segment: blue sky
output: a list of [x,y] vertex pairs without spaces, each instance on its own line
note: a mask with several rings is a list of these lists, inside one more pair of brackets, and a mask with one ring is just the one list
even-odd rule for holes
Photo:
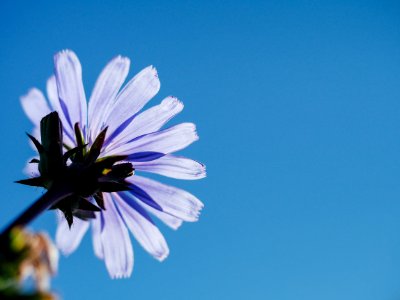
[[[97,76],[107,61],[119,53],[132,59],[131,76],[151,63],[158,69],[162,89],[151,103],[157,105],[166,95],[175,95],[185,103],[185,109],[171,124],[190,120],[197,124],[201,140],[181,153],[206,163],[209,178],[195,182],[162,179],[192,192],[206,204],[199,223],[183,225],[176,233],[161,225],[171,249],[170,257],[162,263],[152,259],[134,240],[135,262],[133,277],[123,280],[110,280],[103,263],[94,257],[90,237],[86,236],[80,248],[68,258],[63,257],[53,287],[65,299],[274,299],[325,299],[400,299],[400,5],[395,1],[76,1],[4,1],[0,2],[0,80],[2,108],[0,112],[0,126],[2,169],[0,180],[3,193],[0,220],[1,227],[42,194],[42,190],[16,185],[13,181],[24,177],[21,171],[26,160],[32,153],[24,133],[32,128],[19,105],[19,97],[33,86],[43,89],[52,69],[52,57],[55,52],[67,48],[73,49],[81,59],[86,93],[90,93]],[[33,224],[33,228],[54,233],[55,217],[48,211]]]

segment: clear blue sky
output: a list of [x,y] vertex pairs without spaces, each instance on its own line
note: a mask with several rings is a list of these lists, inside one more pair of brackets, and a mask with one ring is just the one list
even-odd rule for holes
[[[107,61],[119,53],[132,59],[131,76],[150,63],[157,67],[161,81],[161,91],[151,104],[159,103],[166,95],[175,95],[185,103],[185,110],[172,122],[193,121],[198,125],[200,141],[181,153],[207,163],[208,178],[195,182],[164,180],[195,193],[206,205],[198,223],[184,225],[176,232],[161,226],[171,248],[170,257],[163,263],[154,260],[135,242],[135,266],[133,276],[126,280],[110,280],[103,262],[94,257],[90,236],[86,237],[77,252],[60,261],[60,271],[52,286],[66,299],[240,299],[309,300],[400,299],[400,4],[396,1],[72,1],[68,4],[55,1],[2,1],[0,5],[0,81],[1,93],[0,126],[2,169],[0,180],[3,193],[0,212],[0,226],[4,225],[41,194],[41,190],[17,185],[13,181],[24,177],[21,170],[32,152],[24,132],[31,128],[19,104],[19,97],[34,85],[42,89],[52,70],[52,56],[56,51],[67,48],[73,49],[81,60],[86,91],[88,95],[98,74]],[[54,232],[55,218],[49,211],[33,224],[34,228]]]

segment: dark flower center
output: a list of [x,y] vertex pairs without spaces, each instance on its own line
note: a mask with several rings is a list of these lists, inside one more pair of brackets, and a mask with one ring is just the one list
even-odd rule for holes
[[52,206],[51,209],[60,209],[64,214],[70,227],[72,225],[74,216],[84,220],[95,218],[95,212],[105,209],[102,192],[110,192],[125,191],[130,189],[125,179],[134,174],[134,169],[132,163],[122,162],[128,156],[109,156],[99,158],[104,142],[106,136],[107,128],[104,128],[96,138],[90,148],[85,143],[83,135],[78,123],[74,127],[77,146],[73,148],[63,145],[68,150],[63,154],[62,125],[57,113],[54,111],[41,120],[41,144],[32,136],[28,135],[37,148],[40,156],[39,160],[34,159],[30,163],[37,163],[40,174],[38,177],[17,181],[20,183],[35,186],[40,186],[48,189],[56,182],[62,182],[67,184],[72,189],[73,194],[63,199]]

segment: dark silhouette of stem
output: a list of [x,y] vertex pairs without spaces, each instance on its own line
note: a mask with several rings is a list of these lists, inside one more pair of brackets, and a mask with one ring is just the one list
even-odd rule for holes
[[11,223],[6,227],[0,235],[0,237],[7,237],[12,229],[15,227],[24,227],[32,221],[37,217],[43,212],[64,198],[73,194],[72,189],[64,184],[55,182],[49,190],[44,194],[35,202],[23,212]]

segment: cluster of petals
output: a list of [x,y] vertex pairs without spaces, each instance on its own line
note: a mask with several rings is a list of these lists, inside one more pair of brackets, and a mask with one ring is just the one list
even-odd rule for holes
[[[133,250],[129,234],[129,230],[143,248],[158,260],[163,261],[169,254],[169,248],[162,234],[151,218],[155,216],[172,229],[177,229],[183,221],[192,222],[197,221],[203,205],[196,197],[184,190],[141,176],[147,172],[178,179],[193,180],[205,177],[205,166],[197,161],[173,154],[199,139],[193,123],[183,123],[164,129],[164,125],[183,109],[183,104],[176,97],[167,97],[157,105],[142,111],[143,107],[156,95],[160,88],[160,83],[155,67],[149,66],[141,71],[123,86],[128,74],[130,63],[129,58],[117,56],[107,64],[99,76],[88,102],[82,81],[82,71],[80,62],[74,52],[65,49],[54,56],[55,74],[47,80],[47,99],[40,90],[33,88],[21,98],[23,109],[34,125],[32,135],[39,138],[39,126],[41,118],[52,111],[58,112],[63,125],[63,138],[66,145],[72,147],[76,146],[74,135],[74,124],[78,122],[89,146],[104,128],[108,127],[106,139],[100,157],[115,155],[127,155],[127,161],[132,163],[135,169],[135,174],[127,179],[131,190],[123,192],[103,193],[105,209],[96,213],[96,218],[90,221],[85,221],[75,218],[73,226],[70,230],[65,219],[59,214],[56,236],[56,244],[63,253],[67,255],[73,252],[79,245],[86,232],[91,227],[94,250],[97,257],[104,260],[110,276],[114,278],[130,276],[133,268]],[[34,176],[38,174],[37,165],[29,163],[26,168],[28,175]]]

